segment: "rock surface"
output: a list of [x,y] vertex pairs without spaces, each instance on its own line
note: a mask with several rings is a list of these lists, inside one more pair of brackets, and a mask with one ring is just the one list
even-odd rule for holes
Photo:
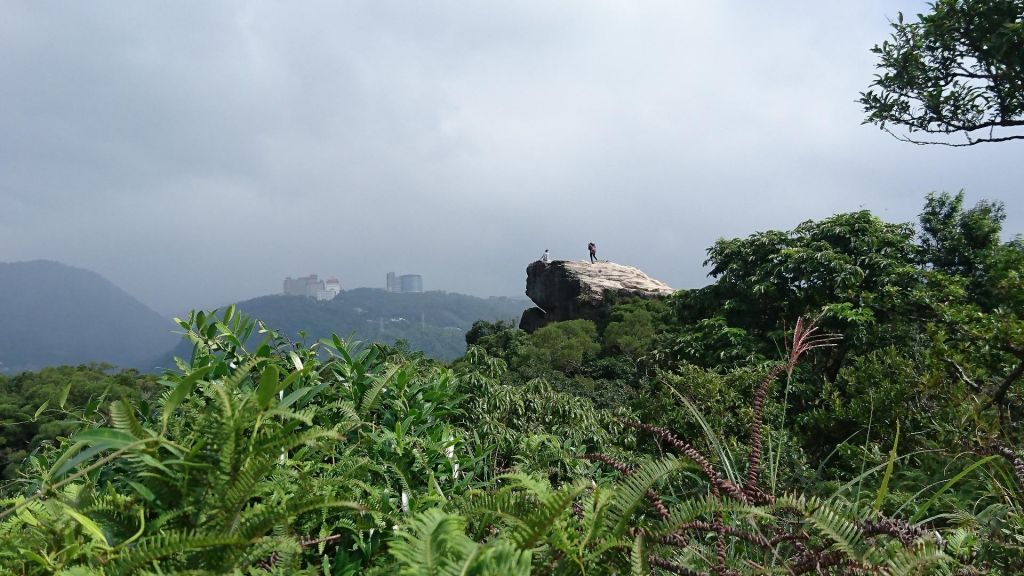
[[668,295],[674,292],[671,287],[648,276],[639,269],[611,262],[567,261],[556,260],[548,263],[536,261],[527,266],[527,280],[526,295],[538,306],[524,311],[520,323],[520,329],[531,332],[551,322],[578,319],[600,321],[607,312],[607,295],[612,294],[622,297],[650,298]]

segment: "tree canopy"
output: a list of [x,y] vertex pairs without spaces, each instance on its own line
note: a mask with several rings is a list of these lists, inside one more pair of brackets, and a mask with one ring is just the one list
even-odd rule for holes
[[[866,115],[865,123],[873,123],[901,140],[919,144],[940,144],[952,146],[969,146],[981,143],[1024,139],[1024,0],[937,0],[928,14],[918,14],[916,20],[904,19],[902,12],[892,24],[893,32],[890,38],[871,50],[880,57],[876,67],[880,70],[868,90],[859,96]],[[956,134],[963,135],[963,141],[946,138]],[[894,132],[893,127],[905,129],[907,134]]]

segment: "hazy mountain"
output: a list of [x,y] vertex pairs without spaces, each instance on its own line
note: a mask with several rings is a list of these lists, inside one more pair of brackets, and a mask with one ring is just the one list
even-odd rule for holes
[[156,359],[172,348],[179,337],[173,333],[175,325],[96,273],[50,261],[0,263],[0,371],[8,373],[54,365],[105,362],[124,367],[151,369]]
[[[501,297],[482,298],[438,291],[419,293],[390,293],[380,289],[358,288],[345,291],[330,301],[317,301],[307,297],[276,295],[261,297],[236,303],[240,311],[265,322],[267,326],[293,339],[303,330],[311,342],[334,333],[344,337],[352,337],[364,342],[382,342],[392,344],[399,340],[405,340],[411,349],[421,351],[430,357],[448,360],[460,356],[465,350],[464,334],[476,320],[506,320],[517,322],[523,311],[532,305],[528,299]],[[188,357],[190,347],[184,343],[174,350],[177,356]]]
[[[56,365],[101,362],[147,370],[157,367],[172,367],[172,354],[187,358],[190,346],[177,335],[178,327],[96,273],[50,261],[0,263],[0,372],[10,373]],[[379,289],[359,288],[346,291],[329,302],[295,296],[271,295],[240,302],[237,308],[295,340],[301,330],[314,340],[334,333],[366,342],[407,342],[410,348],[440,359],[453,359],[465,351],[464,335],[475,320],[517,320],[530,303],[527,299],[501,297],[483,298],[443,292],[389,293]]]

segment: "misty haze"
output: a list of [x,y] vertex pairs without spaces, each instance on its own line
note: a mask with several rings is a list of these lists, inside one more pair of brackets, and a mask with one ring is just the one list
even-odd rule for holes
[[0,11],[0,574],[700,574],[1023,574],[1024,570],[1024,90],[1024,0],[903,0],[855,2],[455,2],[73,2],[9,0]]

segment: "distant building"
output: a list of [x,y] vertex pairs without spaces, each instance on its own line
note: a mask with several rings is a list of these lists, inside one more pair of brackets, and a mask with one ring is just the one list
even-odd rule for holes
[[316,299],[322,301],[331,300],[341,293],[340,281],[336,278],[329,278],[324,285],[323,289],[318,290],[316,297]]
[[423,292],[423,283],[422,276],[417,274],[407,274],[401,276],[398,278],[400,290],[403,293],[418,293]]
[[398,276],[393,272],[388,272],[386,280],[386,291],[394,293],[416,293],[423,292],[423,283],[422,276],[417,274],[407,274]]
[[328,300],[332,299],[340,293],[341,289],[340,283],[337,278],[331,278],[326,281],[320,280],[317,274],[312,274],[308,276],[296,278],[286,277],[283,283],[284,294],[288,295],[309,297],[319,300]]

